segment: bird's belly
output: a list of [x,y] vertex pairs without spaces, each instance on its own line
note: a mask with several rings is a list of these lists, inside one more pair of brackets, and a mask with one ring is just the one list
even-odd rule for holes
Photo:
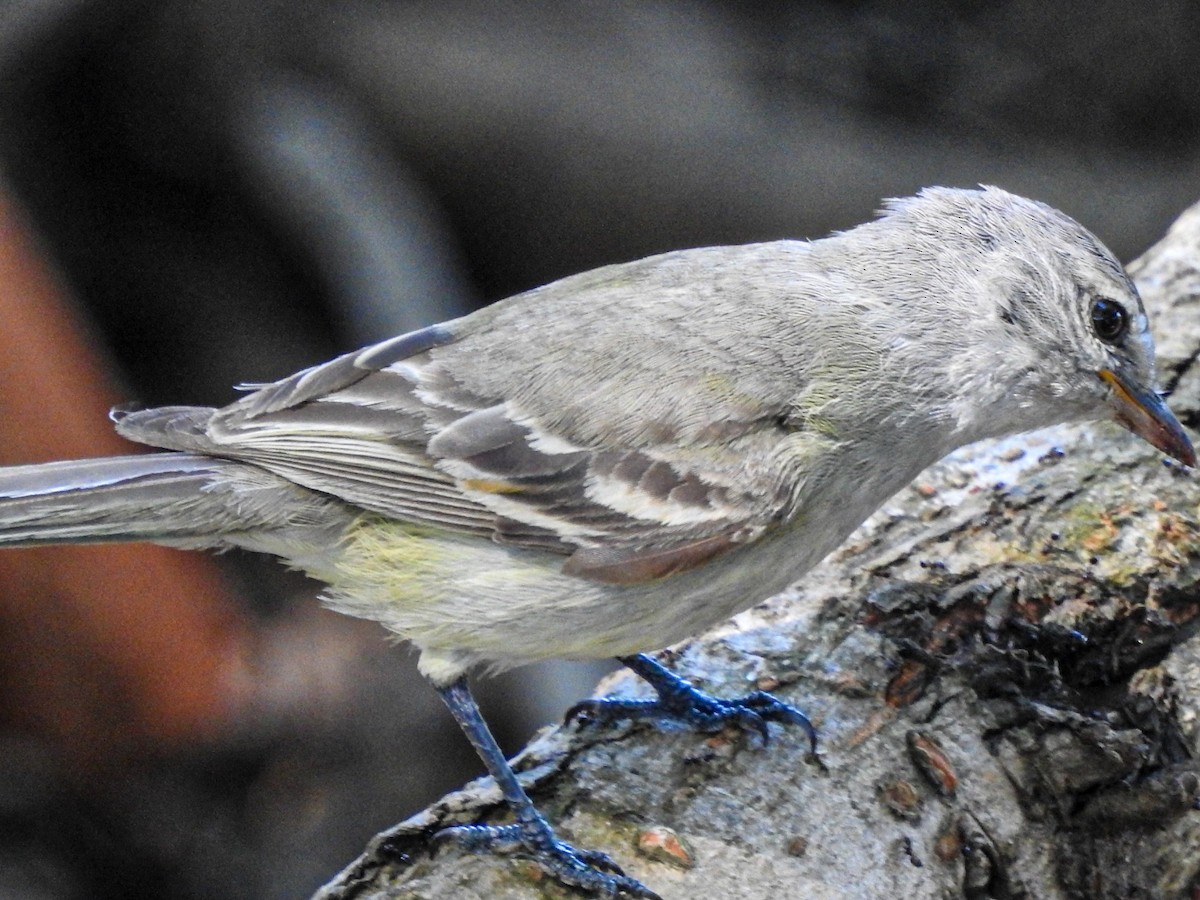
[[798,523],[724,555],[699,568],[639,585],[618,586],[596,583],[562,573],[563,556],[512,548],[475,539],[413,529],[395,522],[366,519],[348,533],[326,600],[337,611],[378,621],[428,654],[454,660],[459,669],[482,663],[498,670],[549,658],[602,658],[658,649],[698,633],[785,589],[842,541],[844,528],[807,528]]

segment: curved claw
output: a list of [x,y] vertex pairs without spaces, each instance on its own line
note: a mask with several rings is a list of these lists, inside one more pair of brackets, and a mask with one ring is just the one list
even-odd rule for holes
[[597,869],[602,869],[611,874],[624,877],[624,870],[607,854],[601,851],[575,849],[574,854],[587,865]]
[[718,727],[722,727],[726,724],[734,724],[744,732],[756,732],[764,748],[769,744],[769,731],[766,719],[755,710],[742,705],[737,701],[727,701],[722,704],[725,708],[713,715]]
[[763,718],[798,726],[802,728],[809,739],[811,751],[815,756],[817,752],[817,733],[809,718],[799,710],[764,691],[756,691],[735,702],[755,710]]

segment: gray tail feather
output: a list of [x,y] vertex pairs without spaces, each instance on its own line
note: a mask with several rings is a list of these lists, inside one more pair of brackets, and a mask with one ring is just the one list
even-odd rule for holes
[[279,517],[245,497],[241,488],[273,475],[234,461],[182,453],[170,452],[0,468],[0,545],[19,546],[60,543],[147,541],[218,544],[223,534],[243,532],[276,523]]

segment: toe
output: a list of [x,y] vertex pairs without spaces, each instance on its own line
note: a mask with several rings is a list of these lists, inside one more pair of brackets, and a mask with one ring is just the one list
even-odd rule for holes
[[574,854],[586,866],[620,876],[624,875],[623,869],[607,854],[600,851],[586,850],[574,850]]

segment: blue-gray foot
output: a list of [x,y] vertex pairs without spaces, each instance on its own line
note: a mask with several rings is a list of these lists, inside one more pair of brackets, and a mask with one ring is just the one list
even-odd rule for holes
[[549,824],[531,805],[519,813],[517,824],[501,826],[458,826],[445,828],[433,835],[436,842],[451,842],[475,852],[492,852],[529,858],[550,875],[559,881],[606,898],[628,897],[661,900],[657,894],[635,879],[628,877],[612,859],[602,852],[577,849],[558,839]]
[[567,718],[583,717],[604,723],[634,719],[673,720],[703,732],[717,731],[729,726],[758,734],[765,745],[769,739],[768,722],[772,721],[799,726],[807,734],[813,754],[817,749],[817,734],[809,719],[801,711],[763,691],[756,691],[743,697],[729,700],[716,698],[699,690],[648,655],[639,654],[620,658],[621,662],[654,688],[658,696],[651,700],[601,698],[582,701],[568,711]]
[[498,826],[470,825],[447,827],[437,832],[433,839],[439,843],[455,843],[471,851],[505,853],[530,859],[551,876],[564,883],[606,898],[631,897],[646,900],[661,900],[660,896],[636,880],[625,875],[613,860],[601,852],[577,849],[558,839],[550,825],[535,807],[501,752],[476,705],[465,678],[461,678],[448,684],[435,686],[446,705],[474,747],[500,789],[516,820],[515,824]]

